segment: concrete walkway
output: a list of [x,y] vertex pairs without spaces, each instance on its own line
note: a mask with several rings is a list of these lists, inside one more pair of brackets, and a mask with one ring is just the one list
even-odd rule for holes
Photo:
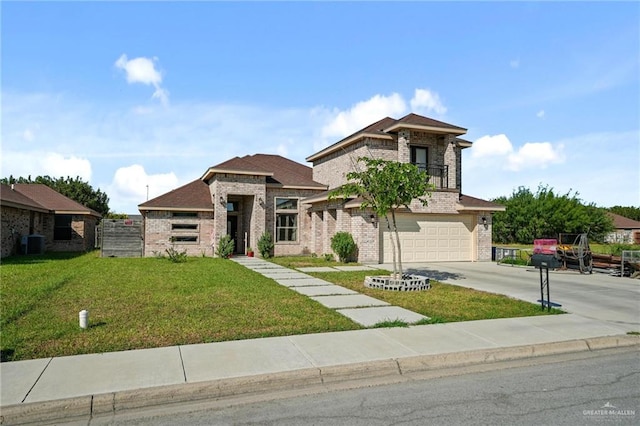
[[[411,325],[428,318],[422,315],[400,307],[392,306],[388,303],[354,291],[291,269],[280,266],[264,260],[252,257],[239,257],[231,259],[256,272],[273,279],[279,284],[287,287],[316,301],[326,307],[333,309],[357,323],[365,327],[371,327],[379,323],[398,320]],[[300,271],[317,272],[355,271],[370,270],[375,269],[367,266],[339,266],[337,267],[319,267],[299,268]]]
[[[377,379],[385,382],[409,379],[413,375],[444,368],[580,351],[627,346],[640,347],[639,336],[626,335],[627,325],[597,320],[574,314],[558,315],[414,326],[405,328],[381,328],[224,342],[19,361],[0,364],[0,407],[3,424],[36,423],[50,422],[56,419],[94,419],[137,408],[231,397],[245,394],[271,392],[317,386],[326,388],[359,379]],[[259,260],[236,259],[300,293],[309,292],[322,303],[346,314],[345,310],[362,311],[390,307],[366,298],[367,307],[345,308],[335,297],[358,296],[352,292],[306,275]]]

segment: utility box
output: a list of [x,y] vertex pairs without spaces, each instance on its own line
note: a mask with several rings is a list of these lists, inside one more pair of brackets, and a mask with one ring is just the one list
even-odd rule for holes
[[43,235],[31,234],[33,235],[26,235],[21,237],[21,253],[26,255],[27,254],[43,254],[45,250],[45,240]]
[[559,259],[553,254],[544,254],[536,253],[531,256],[531,264],[537,268],[545,267],[551,269],[560,268],[562,265]]

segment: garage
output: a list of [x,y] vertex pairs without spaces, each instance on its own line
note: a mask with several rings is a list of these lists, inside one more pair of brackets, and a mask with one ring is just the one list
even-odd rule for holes
[[[442,215],[420,214],[397,214],[396,218],[402,249],[402,262],[472,261],[473,245],[473,215]],[[383,257],[385,264],[393,261],[393,254],[388,230],[383,229],[382,235],[383,241]]]

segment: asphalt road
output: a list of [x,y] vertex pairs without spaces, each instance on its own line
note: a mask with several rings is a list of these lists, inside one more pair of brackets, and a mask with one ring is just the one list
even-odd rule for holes
[[123,416],[93,419],[89,424],[150,425],[343,425],[349,426],[404,425],[514,425],[562,425],[615,423],[614,424],[640,424],[640,353],[635,349],[618,349],[535,359],[493,366],[487,371],[470,373],[460,369],[444,377],[414,380],[403,383],[338,391],[327,391],[290,398],[256,401],[222,401],[191,406],[163,407],[141,413],[128,413]]

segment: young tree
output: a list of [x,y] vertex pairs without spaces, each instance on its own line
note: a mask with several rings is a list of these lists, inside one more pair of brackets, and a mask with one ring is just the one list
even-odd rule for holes
[[346,176],[349,182],[331,192],[329,198],[344,197],[362,197],[361,209],[371,208],[379,218],[384,217],[389,231],[393,232],[390,236],[393,257],[394,279],[402,277],[403,271],[401,258],[402,254],[399,235],[396,223],[396,212],[399,207],[404,206],[408,208],[410,203],[415,199],[425,206],[428,202],[427,198],[431,195],[430,190],[434,188],[428,181],[429,175],[412,164],[365,157],[361,157],[356,160],[364,165],[364,170],[349,172]]

